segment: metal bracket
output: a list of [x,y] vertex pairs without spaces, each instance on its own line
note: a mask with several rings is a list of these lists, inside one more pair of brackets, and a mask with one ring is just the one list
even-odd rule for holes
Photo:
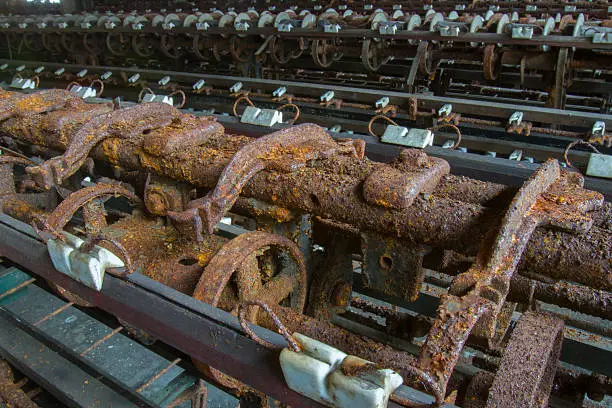
[[241,82],[235,82],[229,89],[229,91],[232,93],[238,93],[243,87],[243,83]]
[[513,23],[512,26],[511,35],[513,39],[532,39],[534,32],[534,27],[529,24],[519,24]]
[[36,81],[33,80],[28,78],[14,77],[10,85],[11,88],[20,89],[20,90],[31,89],[35,89],[36,87]]
[[324,32],[327,33],[337,33],[341,30],[341,26],[338,24],[325,24],[324,27]]
[[278,24],[277,29],[280,32],[291,32],[294,27],[293,23],[289,21],[283,21]]
[[47,249],[55,269],[97,291],[101,291],[104,276],[106,269],[113,268],[124,267],[124,262],[110,251],[106,249],[96,245],[88,252],[82,252],[78,249],[85,244],[83,240],[66,232],[62,232],[65,242],[58,239],[49,239],[47,242]]
[[165,95],[148,93],[143,96],[141,103],[150,103],[155,102],[169,104],[167,105],[173,106],[174,102],[172,97]]
[[606,125],[604,121],[596,121],[593,126],[591,131],[591,135],[597,137],[603,137],[605,134]]
[[390,101],[389,97],[383,96],[385,97],[382,97],[375,102],[375,106],[380,109],[384,108],[388,105]]
[[250,24],[246,21],[240,21],[235,24],[235,30],[238,31],[246,31],[250,28]]
[[519,111],[515,111],[510,117],[508,121],[509,124],[512,125],[518,126],[522,123],[523,117],[523,112]]
[[205,84],[205,80],[204,79],[200,79],[192,85],[192,89],[197,91],[203,88]]
[[335,95],[334,91],[333,91],[329,90],[331,91],[327,91],[320,97],[320,101],[323,102],[329,102],[334,99]]
[[[360,408],[383,407],[387,406],[389,397],[403,382],[402,377],[391,369],[377,369],[375,364],[357,357],[346,354],[326,344],[295,332],[293,336],[302,348],[298,353],[287,348],[283,349],[280,354],[280,362],[285,380],[289,388],[327,406],[339,408]],[[348,375],[354,371],[355,375]]]
[[587,175],[595,177],[607,178],[612,179],[612,155],[609,155],[597,153],[590,153],[589,160],[586,172]]
[[461,27],[465,25],[462,23],[457,23],[445,21],[438,24],[438,29],[441,36],[448,37],[458,37],[460,32]]
[[273,92],[273,96],[277,98],[281,98],[287,91],[287,88],[283,86],[278,88],[274,91]]
[[409,129],[405,127],[393,125],[388,125],[381,139],[381,141],[385,143],[395,144],[409,147],[420,148],[422,149],[433,144],[434,134],[431,130],[414,128]]
[[379,23],[378,27],[380,35],[394,35],[396,34],[398,30],[402,30],[404,28],[405,24],[404,22],[400,21],[384,21]]
[[509,158],[510,160],[519,161],[521,160],[523,155],[523,151],[519,149],[515,149],[509,156]]
[[612,32],[598,32],[593,35],[593,37],[592,42],[598,44],[612,44]]
[[197,23],[196,24],[196,29],[200,31],[205,31],[209,29],[210,28],[210,24],[207,22],[199,22]]
[[452,104],[444,104],[438,111],[438,117],[440,117],[440,118],[449,116],[452,112],[452,108],[453,108]]
[[71,87],[69,91],[77,96],[82,99],[93,97],[97,97],[97,92],[94,88],[90,87],[83,86],[77,85],[75,85]]
[[271,127],[277,124],[282,123],[282,112],[274,109],[264,109],[258,108],[254,106],[247,106],[245,110],[240,119],[241,123],[253,124],[258,126]]

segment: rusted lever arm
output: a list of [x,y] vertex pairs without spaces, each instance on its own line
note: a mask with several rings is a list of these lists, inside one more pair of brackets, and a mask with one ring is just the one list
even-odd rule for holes
[[492,230],[481,246],[475,263],[468,271],[457,276],[453,281],[448,294],[442,297],[437,317],[421,350],[419,362],[420,368],[438,379],[438,386],[443,394],[465,343],[470,335],[487,341],[493,346],[507,330],[508,321],[502,323],[500,316],[509,291],[510,282],[526,246],[537,226],[545,224],[579,233],[588,231],[593,221],[587,213],[603,204],[603,196],[599,193],[583,189],[583,179],[575,173],[561,172],[557,160],[550,160],[539,167],[516,194],[497,229]]
[[43,220],[43,232],[55,236],[59,236],[59,233],[72,218],[78,209],[94,199],[121,196],[125,197],[134,203],[141,203],[140,198],[123,186],[116,184],[99,183],[92,186],[80,189],[72,193],[57,206],[56,209]]
[[184,233],[199,241],[203,239],[203,230],[212,235],[215,226],[234,203],[247,182],[260,171],[267,169],[290,172],[304,166],[306,162],[318,157],[344,151],[358,157],[359,153],[354,146],[342,145],[337,144],[323,128],[313,124],[301,124],[271,134],[255,140],[238,151],[223,171],[215,188],[205,196],[190,202],[185,211],[167,213],[175,226]]
[[36,166],[31,166],[26,169],[27,173],[31,175],[36,184],[45,189],[49,189],[53,186],[61,184],[65,179],[76,173],[83,164],[91,151],[97,144],[106,139],[111,138],[134,139],[154,129],[169,125],[176,118],[180,115],[179,111],[172,106],[162,103],[148,103],[136,105],[128,108],[113,111],[95,118],[86,124],[77,131],[63,155],[48,160]]

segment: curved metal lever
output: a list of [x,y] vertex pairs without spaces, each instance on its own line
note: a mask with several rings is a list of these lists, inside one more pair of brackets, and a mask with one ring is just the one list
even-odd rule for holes
[[279,171],[290,172],[302,167],[310,160],[341,151],[348,152],[355,156],[360,156],[354,146],[339,145],[333,139],[323,128],[313,124],[300,124],[257,139],[240,149],[223,171],[215,188],[204,197],[191,201],[187,206],[187,210],[180,212],[168,212],[169,216],[175,226],[184,233],[199,241],[203,240],[202,231],[212,234],[215,226],[232,206],[248,181],[260,171],[268,169],[274,169]]
[[26,171],[40,187],[47,189],[60,184],[67,178],[76,173],[83,164],[91,151],[97,144],[106,139],[113,138],[130,139],[154,129],[169,125],[176,118],[182,113],[170,105],[159,103],[148,103],[110,112],[95,118],[86,124],[77,131],[63,155],[50,159],[39,165],[27,167]]

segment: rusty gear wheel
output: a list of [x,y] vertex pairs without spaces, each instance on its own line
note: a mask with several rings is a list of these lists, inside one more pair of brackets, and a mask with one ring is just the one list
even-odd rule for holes
[[501,71],[501,55],[498,48],[495,44],[491,44],[484,47],[483,66],[483,70],[485,79],[489,81],[493,81],[497,79],[498,76]]
[[[224,245],[210,261],[204,270],[193,293],[194,298],[233,313],[237,314],[238,306],[242,301],[256,299],[270,305],[283,305],[301,313],[305,305],[307,290],[307,280],[306,269],[301,252],[294,242],[282,236],[260,231],[253,231],[238,236]],[[205,374],[213,378],[224,386],[239,390],[247,389],[245,385],[199,361],[193,360],[196,367]],[[258,323],[258,309],[253,308],[248,315],[249,322]]]

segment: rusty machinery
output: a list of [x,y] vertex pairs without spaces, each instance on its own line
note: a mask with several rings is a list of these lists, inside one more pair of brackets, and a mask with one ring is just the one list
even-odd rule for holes
[[131,12],[30,15],[13,15],[0,17],[2,57],[107,66],[170,67],[183,71],[229,74],[270,79],[314,81],[321,83],[355,85],[361,87],[407,90],[430,88],[438,95],[466,94],[528,101],[552,107],[581,106],[606,112],[610,102],[609,80],[611,23],[608,2],[559,3],[555,2],[478,2],[467,4],[461,2],[400,3],[371,5],[358,3],[330,8],[322,6],[294,5],[285,9],[278,6],[256,8],[238,4],[225,11],[212,7],[154,12],[137,8]]
[[[5,90],[0,90],[0,255],[45,278],[50,289],[81,307],[98,307],[112,314],[139,339],[157,339],[188,354],[202,375],[239,395],[254,396],[266,405],[265,395],[291,406],[374,406],[369,397],[389,406],[447,405],[464,407],[609,406],[611,396],[611,240],[610,172],[610,96],[611,6],[606,2],[494,2],[426,1],[265,4],[261,2],[234,2],[222,11],[214,1],[186,2],[103,1],[78,14],[62,5],[63,12],[0,16],[0,79]],[[512,160],[489,159],[496,154]]]
[[[198,327],[172,330],[140,321],[137,300],[119,309],[122,299],[107,284],[142,275],[167,287],[238,316],[245,334],[265,346],[251,350],[254,355],[279,344],[261,338],[262,332],[247,321],[285,334],[291,347],[281,353],[303,356],[311,339],[365,360],[344,360],[339,369],[349,379],[394,369],[405,385],[431,395],[420,403],[500,407],[566,404],[606,404],[610,388],[609,356],[611,208],[600,193],[584,188],[581,174],[563,169],[556,160],[546,161],[518,188],[451,175],[448,162],[417,149],[404,149],[389,164],[367,160],[363,139],[335,139],[317,124],[294,125],[255,139],[230,133],[212,116],[196,116],[159,101],[125,106],[110,102],[88,103],[67,90],[47,90],[32,93],[0,92],[0,130],[3,139],[1,204],[3,214],[32,225],[27,239],[15,234],[20,228],[4,217],[1,255],[42,274],[59,294],[82,306],[97,305],[173,345],[188,334],[199,337]],[[255,357],[207,355],[200,350],[240,341],[234,335],[199,346],[183,345],[194,357],[194,363],[204,375],[238,393],[262,391],[296,407],[316,404],[268,384],[230,365],[237,358],[248,362]],[[413,406],[418,400],[413,393],[394,392],[390,404]],[[65,277],[54,280],[48,274],[49,256]],[[240,233],[228,236],[224,218],[244,227]],[[28,251],[19,250],[18,240],[29,239]],[[291,389],[313,397],[288,381]],[[342,405],[322,397],[324,405]],[[210,333],[224,333],[220,327]]]

